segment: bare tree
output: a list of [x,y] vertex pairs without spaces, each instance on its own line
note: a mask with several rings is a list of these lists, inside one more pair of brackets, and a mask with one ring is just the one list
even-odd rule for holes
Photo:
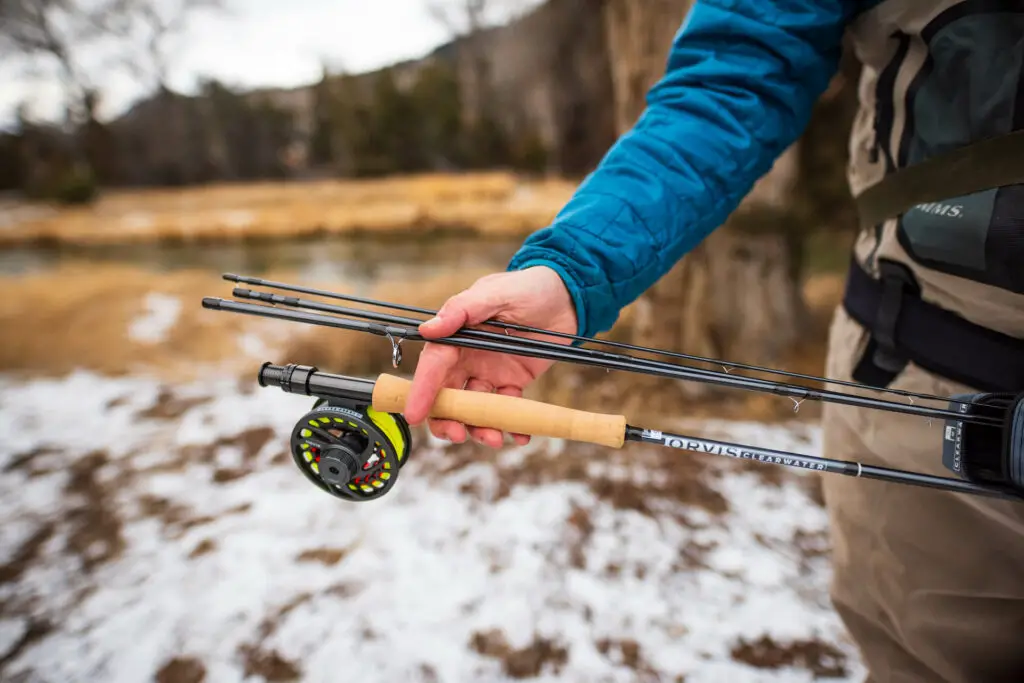
[[0,56],[22,56],[30,67],[40,72],[55,67],[65,95],[67,112],[71,122],[89,121],[99,93],[98,78],[88,67],[90,63],[104,71],[112,65],[127,67],[134,76],[158,88],[166,85],[169,61],[168,39],[184,30],[192,13],[201,9],[221,9],[221,0],[172,0],[166,3],[155,0],[0,0]]
[[488,57],[488,46],[482,35],[489,29],[515,19],[537,4],[537,0],[426,0],[427,11],[459,45],[464,74],[464,116],[468,124],[490,117],[492,79],[490,61]]
[[159,92],[166,91],[171,59],[169,41],[184,31],[193,15],[198,11],[222,12],[226,10],[223,0],[171,0],[160,2],[156,0],[122,0],[124,10],[108,24],[130,47],[124,54],[125,65],[135,77],[147,83],[149,87]]
[[87,117],[91,103],[95,102],[95,86],[82,66],[81,53],[90,49],[108,33],[107,24],[111,14],[118,11],[124,0],[109,0],[91,3],[89,7],[73,0],[0,0],[0,55],[8,56],[21,55],[33,67],[55,66],[66,97],[68,114],[72,120]]
[[454,37],[458,38],[471,36],[483,30],[508,21],[525,11],[528,7],[538,3],[524,0],[428,0],[426,4],[428,13]]

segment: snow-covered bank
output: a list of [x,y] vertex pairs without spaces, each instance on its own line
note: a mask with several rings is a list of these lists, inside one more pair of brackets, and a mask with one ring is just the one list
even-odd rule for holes
[[[342,504],[310,486],[286,457],[287,435],[312,400],[228,381],[200,386],[166,386],[143,378],[112,380],[81,373],[60,380],[0,385],[0,679],[37,682],[323,681],[333,683],[396,683],[528,680],[579,682],[658,681],[858,681],[862,671],[828,603],[827,519],[802,477],[761,466],[638,447],[619,452],[544,441],[497,453],[473,446],[447,446],[419,435],[416,451],[391,495],[370,504]],[[813,429],[714,424],[716,435],[811,453],[818,447]]]

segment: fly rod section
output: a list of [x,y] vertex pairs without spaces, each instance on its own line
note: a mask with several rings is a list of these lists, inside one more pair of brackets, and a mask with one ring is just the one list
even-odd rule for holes
[[[832,379],[752,365],[709,358],[596,338],[587,337],[510,323],[498,320],[488,320],[481,324],[512,331],[516,331],[564,339],[579,343],[588,343],[608,347],[641,352],[710,364],[724,369],[741,369],[817,382],[828,382],[836,385],[860,388],[865,387],[855,382]],[[239,283],[307,294],[367,305],[420,314],[432,317],[439,311],[426,308],[381,301],[322,289],[231,274],[224,274],[222,279]],[[238,298],[249,298],[302,307],[298,299],[254,292],[237,287],[232,294]],[[317,304],[311,310],[323,310],[375,320],[383,320],[382,316],[369,312]],[[929,400],[948,401],[945,397],[889,388],[873,389],[882,393]],[[425,321],[405,318],[411,324],[418,324]]]
[[[789,398],[797,409],[806,399],[944,420],[943,439],[935,444],[945,466],[959,478],[942,477],[638,428],[627,424],[624,416],[588,412],[515,397],[457,389],[440,389],[429,415],[511,433],[558,438],[618,448],[631,441],[794,468],[1005,499],[1024,500],[1024,394],[982,394],[945,397],[874,388],[822,378],[627,345],[628,349],[665,356],[678,356],[723,367],[718,371],[556,342],[512,336],[511,329],[610,346],[613,342],[491,321],[504,332],[465,328],[443,339],[426,339],[417,330],[424,320],[236,287],[232,294],[243,302],[207,297],[202,302],[203,308],[373,334],[391,341],[393,367],[400,366],[402,341],[419,341],[653,375],[678,380],[705,382],[743,390],[766,392]],[[290,439],[293,460],[311,482],[331,495],[353,501],[373,500],[391,490],[411,451],[411,433],[403,415],[411,382],[385,373],[372,380],[329,374],[310,366],[265,364],[259,371],[260,386],[276,386],[287,392],[316,397],[312,410],[298,421]],[[426,315],[436,311],[230,274],[223,279],[243,284],[275,288]],[[731,374],[729,366],[908,397],[908,403]],[[914,398],[944,402],[944,408],[916,405]]]

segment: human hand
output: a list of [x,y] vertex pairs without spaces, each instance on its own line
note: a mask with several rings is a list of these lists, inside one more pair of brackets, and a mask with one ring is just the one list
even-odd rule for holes
[[[472,286],[447,300],[434,318],[421,324],[418,329],[424,338],[431,339],[452,335],[461,328],[478,325],[489,319],[571,334],[577,331],[577,319],[573,301],[560,276],[552,269],[537,265],[523,270],[491,274],[477,280]],[[410,424],[417,425],[428,419],[429,411],[440,389],[449,388],[496,393],[520,397],[524,389],[551,365],[553,361],[427,342],[419,357],[403,415]],[[497,448],[503,444],[503,434],[498,430],[468,426],[451,420],[429,419],[429,428],[436,437],[460,444],[470,437],[482,444]],[[567,344],[571,342],[567,339],[509,331],[509,334]],[[523,445],[530,440],[527,435],[512,435],[517,444]]]

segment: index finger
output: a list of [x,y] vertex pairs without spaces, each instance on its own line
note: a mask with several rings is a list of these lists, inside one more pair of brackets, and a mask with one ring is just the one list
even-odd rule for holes
[[427,343],[419,357],[407,399],[404,416],[411,425],[418,425],[426,419],[440,389],[451,371],[455,368],[460,356],[459,348],[450,346]]

